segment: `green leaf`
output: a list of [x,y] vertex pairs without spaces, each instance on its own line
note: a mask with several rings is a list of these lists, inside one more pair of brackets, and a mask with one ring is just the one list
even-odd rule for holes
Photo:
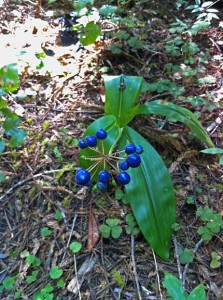
[[4,139],[0,139],[0,154],[2,154],[4,152],[6,144]]
[[152,146],[142,137],[130,127],[126,127],[123,131],[123,135],[119,145],[120,150],[124,148],[126,144],[131,143],[143,146],[144,152],[141,156],[141,165],[135,169],[129,169],[128,172],[131,178],[130,183],[125,186],[127,196],[129,199],[132,210],[139,227],[145,238],[157,254],[166,261],[169,257],[169,251],[172,234],[172,224],[175,223],[175,215],[176,213],[174,192],[169,173],[162,159]]
[[[172,297],[175,300],[185,300],[187,299],[186,294],[184,291],[180,281],[177,277],[167,272],[165,272],[165,278],[163,282],[163,285],[167,290],[168,295]],[[197,298],[197,299],[201,300],[198,298]]]
[[52,231],[47,227],[45,227],[41,229],[41,236],[46,237],[52,234]]
[[63,288],[65,284],[64,280],[62,279],[61,279],[57,282],[56,286],[57,284],[57,287]]
[[13,134],[9,141],[9,143],[10,147],[14,148],[24,144],[25,140],[25,138],[27,135],[25,131],[21,129],[16,129]]
[[122,228],[119,226],[115,226],[111,228],[111,231],[112,237],[116,239],[117,238],[119,238],[122,232]]
[[81,250],[82,246],[82,244],[78,242],[74,242],[70,244],[69,248],[73,253],[77,253]]
[[40,266],[41,263],[39,259],[34,255],[30,255],[26,258],[26,262],[33,266]]
[[44,295],[53,291],[54,290],[53,286],[49,283],[47,283],[45,287],[42,289],[41,288],[41,293],[45,294],[43,295],[46,296]]
[[0,110],[4,108],[7,108],[7,104],[6,101],[4,101],[1,97],[0,99]]
[[12,290],[14,286],[15,280],[13,277],[6,277],[3,281],[2,283],[5,289],[8,291]]
[[59,269],[59,267],[57,266],[53,266],[55,267],[52,267],[50,271],[50,275],[51,279],[57,279],[62,276],[63,272],[63,270]]
[[103,5],[99,10],[100,14],[104,15],[106,19],[109,15],[110,15],[114,14],[117,10],[117,6],[105,5]]
[[198,138],[210,147],[214,147],[214,145],[211,140],[208,134],[205,130],[201,125],[200,123],[193,113],[187,109],[166,101],[158,100],[154,100],[156,101],[149,102],[145,104],[140,106],[137,114],[155,114],[165,116],[176,119],[178,121],[183,123],[188,127],[189,127],[194,134]]
[[18,69],[17,64],[13,63],[3,67],[0,70],[0,77],[2,80],[0,81],[0,85],[5,92],[11,92],[15,91],[18,87],[19,83]]
[[61,212],[60,211],[56,211],[55,215],[54,213],[54,218],[57,220],[59,220],[63,219],[63,216]]
[[18,129],[17,127],[20,123],[21,122],[20,118],[16,117],[17,118],[8,118],[3,122],[3,126],[6,135],[11,137],[9,143],[10,146],[13,147],[17,147],[23,144],[26,136],[27,135],[25,131],[21,129]]
[[111,233],[111,227],[105,224],[104,224],[100,226],[100,229],[103,237],[105,238],[109,238]]
[[210,229],[212,233],[219,233],[220,231],[220,225],[218,223],[214,222],[208,222],[206,225],[208,229]]
[[187,300],[206,300],[205,290],[204,287],[203,283],[201,284],[194,289],[192,291],[188,297]]
[[115,199],[117,200],[121,200],[124,196],[125,195],[121,189],[117,189],[115,192]]
[[[118,76],[104,76],[106,92],[105,113],[108,114],[112,114],[117,120],[116,124],[120,127],[127,125],[135,116],[137,111],[133,108],[136,106],[139,99],[141,89],[143,80],[143,78],[138,76],[127,76],[122,75]],[[126,118],[123,120],[123,116]]]
[[0,183],[5,181],[6,179],[6,175],[2,172],[0,170]]
[[83,46],[87,46],[88,45],[94,44],[96,40],[100,34],[100,30],[99,26],[94,23],[94,21],[90,21],[84,28],[84,32],[80,34],[80,41]]
[[27,283],[31,283],[36,281],[37,280],[38,270],[32,271],[32,274],[29,276],[27,276],[26,281]]
[[207,154],[223,154],[223,149],[219,148],[209,148],[207,149],[201,150],[200,152]]
[[107,219],[106,222],[108,225],[108,226],[113,227],[118,226],[116,225],[120,224],[120,220],[118,219]]
[[179,252],[180,262],[183,264],[189,263],[193,261],[194,253],[192,249],[187,249],[183,250],[183,249],[179,247]]
[[93,5],[94,4],[94,0],[76,0],[73,5],[74,5],[74,8],[78,11],[79,11],[84,8],[89,4]]

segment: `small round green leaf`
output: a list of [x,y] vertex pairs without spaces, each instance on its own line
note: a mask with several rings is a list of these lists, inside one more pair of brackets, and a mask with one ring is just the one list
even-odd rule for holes
[[52,268],[51,267],[50,273],[50,277],[53,279],[58,279],[63,273],[64,272],[60,269],[58,268],[60,267],[56,266]]
[[82,244],[78,242],[74,242],[70,244],[69,248],[73,253],[77,253],[81,250],[82,246]]

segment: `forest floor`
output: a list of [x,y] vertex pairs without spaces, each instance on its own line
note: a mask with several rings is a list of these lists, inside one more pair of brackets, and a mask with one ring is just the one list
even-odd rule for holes
[[[134,119],[130,125],[152,144],[162,157],[169,169],[174,186],[177,206],[177,217],[171,250],[170,259],[166,262],[156,256],[141,234],[134,236],[124,233],[117,239],[100,238],[92,251],[87,251],[88,227],[89,211],[91,206],[98,228],[106,219],[114,217],[120,219],[123,230],[126,226],[125,215],[131,212],[130,206],[115,198],[114,192],[94,193],[87,189],[78,187],[74,181],[75,170],[78,166],[79,149],[74,144],[76,139],[81,138],[87,126],[94,120],[103,116],[104,96],[103,74],[116,75],[120,74],[142,76],[148,83],[167,78],[163,65],[169,63],[179,64],[180,57],[168,57],[164,50],[164,44],[170,38],[169,27],[175,20],[174,16],[187,19],[190,13],[182,8],[173,8],[170,2],[161,3],[152,1],[148,8],[145,1],[125,10],[148,24],[148,32],[145,25],[134,29],[137,35],[148,34],[147,43],[153,48],[145,50],[130,47],[126,44],[120,53],[113,54],[108,47],[116,42],[114,37],[102,39],[94,45],[83,48],[75,41],[64,41],[61,37],[62,26],[58,18],[72,12],[72,7],[64,0],[51,5],[43,3],[40,19],[35,17],[36,9],[35,2],[27,0],[19,2],[8,0],[1,10],[0,62],[2,66],[16,61],[20,51],[26,51],[25,55],[19,57],[19,68],[20,82],[17,94],[7,94],[8,106],[18,114],[27,133],[26,143],[17,149],[8,149],[1,155],[0,168],[6,175],[6,180],[0,184],[0,284],[8,277],[15,279],[12,289],[0,291],[1,299],[52,299],[50,294],[54,293],[54,299],[168,299],[166,291],[162,283],[166,271],[178,277],[184,272],[185,290],[189,292],[203,282],[208,300],[223,299],[223,242],[221,232],[214,234],[210,241],[201,241],[201,237],[197,232],[198,228],[206,223],[196,216],[198,208],[211,208],[215,214],[223,214],[223,170],[215,156],[205,155],[199,152],[205,146],[189,138],[189,130],[183,125],[158,117],[149,118],[141,116]],[[184,96],[202,95],[207,101],[207,105],[194,106],[190,103],[172,95],[168,90],[142,93],[141,101],[164,99],[186,107],[199,114],[199,120],[205,128],[213,128],[209,132],[216,147],[223,148],[223,128],[221,111],[223,95],[222,75],[223,69],[223,46],[215,42],[223,39],[223,28],[218,19],[213,25],[194,38],[209,58],[205,73],[215,79],[212,83],[196,84],[194,77],[172,79],[182,83],[185,89]],[[52,266],[58,266],[63,272],[60,283],[49,275]],[[82,250],[75,255],[69,248],[70,244],[77,241],[82,244]],[[32,255],[38,259],[36,266],[30,265],[25,258]],[[219,256],[214,267],[210,267],[213,251]],[[186,255],[185,262],[179,259],[179,250]],[[46,57],[37,57],[35,53],[44,53]],[[34,298],[34,294],[42,290],[41,296]],[[158,126],[159,121],[165,122],[162,128]],[[209,97],[215,95],[216,103]],[[32,272],[38,270],[37,278]]]

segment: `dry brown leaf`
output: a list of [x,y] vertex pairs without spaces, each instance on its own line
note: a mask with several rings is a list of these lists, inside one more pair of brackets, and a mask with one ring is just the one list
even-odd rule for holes
[[97,223],[95,219],[94,215],[92,211],[92,208],[90,207],[89,217],[88,230],[88,235],[87,250],[90,251],[92,250],[98,241],[100,237],[100,234],[98,228]]

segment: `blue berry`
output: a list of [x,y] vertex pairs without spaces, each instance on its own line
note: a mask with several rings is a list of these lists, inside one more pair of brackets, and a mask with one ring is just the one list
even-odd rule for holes
[[104,191],[107,189],[107,183],[104,183],[100,181],[98,181],[97,186],[99,190]]
[[97,138],[94,136],[87,136],[86,139],[87,145],[91,147],[95,147],[97,144]]
[[106,170],[102,170],[104,171],[100,171],[98,175],[98,179],[100,182],[107,183],[110,179],[110,175],[108,171]]
[[142,146],[141,145],[137,145],[139,146],[136,146],[136,154],[142,154],[143,152],[144,151]]
[[96,137],[101,140],[105,139],[107,136],[107,132],[105,130],[101,129],[96,132]]
[[126,160],[122,161],[119,165],[120,169],[124,171],[128,169],[129,167],[129,166]]
[[82,140],[79,140],[78,144],[81,149],[84,149],[88,147],[88,145],[85,139],[80,139]]
[[76,173],[75,179],[77,183],[81,185],[85,185],[88,184],[89,180],[90,182],[90,177],[91,177],[89,172],[87,170],[83,169],[79,170]]
[[130,144],[126,146],[125,149],[126,154],[128,154],[135,153],[136,149],[136,146],[134,144]]
[[119,184],[124,185],[128,184],[130,181],[130,177],[128,173],[126,172],[121,172],[117,175],[116,179]]
[[126,160],[128,165],[133,168],[135,168],[139,166],[141,162],[141,158],[140,157],[138,154],[130,154],[127,158]]

